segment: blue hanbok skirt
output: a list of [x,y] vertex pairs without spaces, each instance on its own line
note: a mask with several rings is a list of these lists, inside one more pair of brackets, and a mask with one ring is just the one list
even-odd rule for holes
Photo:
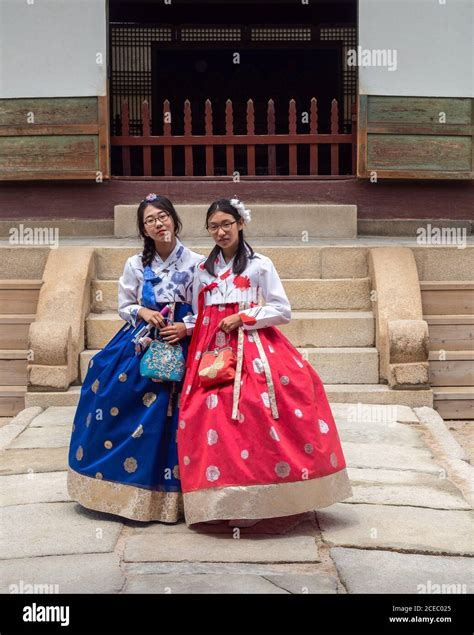
[[[140,375],[140,361],[144,353],[136,355],[133,339],[145,323],[141,320],[136,327],[126,323],[102,350],[92,358],[82,389],[74,420],[69,451],[68,491],[71,498],[87,508],[119,515],[133,520],[175,522],[184,517],[183,501],[180,484],[177,443],[178,410],[183,382],[155,382]],[[181,321],[183,316],[193,312],[189,303],[176,303],[174,321]],[[186,359],[190,336],[179,341]],[[160,310],[166,303],[159,304],[155,307]]]

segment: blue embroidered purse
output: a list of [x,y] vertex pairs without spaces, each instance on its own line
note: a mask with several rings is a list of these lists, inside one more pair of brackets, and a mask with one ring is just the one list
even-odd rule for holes
[[[150,342],[147,349],[140,362],[140,375],[157,382],[173,381],[178,382],[182,380],[184,376],[186,363],[185,361],[182,347],[180,343],[172,344],[171,344],[158,337]],[[175,306],[173,302],[169,307],[170,309],[169,316],[164,318],[168,323],[174,323]],[[149,324],[146,330],[150,328]]]
[[185,361],[181,344],[170,344],[161,339],[156,339],[151,342],[140,362],[140,375],[156,381],[181,381],[184,375],[185,369]]

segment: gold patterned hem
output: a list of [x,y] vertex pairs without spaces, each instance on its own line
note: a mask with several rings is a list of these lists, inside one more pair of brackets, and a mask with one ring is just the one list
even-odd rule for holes
[[186,525],[220,519],[259,519],[289,516],[329,506],[352,496],[353,494],[346,468],[333,474],[314,479],[288,483],[281,483],[266,485],[216,487],[183,493]]
[[172,523],[184,518],[183,497],[182,492],[167,492],[150,490],[131,485],[118,483],[83,475],[68,467],[67,485],[69,496],[85,507],[97,511],[114,514],[136,521],[156,521]]

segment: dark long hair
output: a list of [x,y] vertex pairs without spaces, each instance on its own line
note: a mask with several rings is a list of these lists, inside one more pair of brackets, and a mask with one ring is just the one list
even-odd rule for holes
[[[240,229],[238,233],[239,242],[232,266],[233,273],[240,275],[245,269],[249,259],[254,259],[254,251],[250,245],[244,239],[243,229]],[[231,204],[229,199],[222,198],[212,203],[207,212],[206,219],[206,229],[208,226],[209,219],[213,213],[219,211],[231,214],[237,222],[242,218],[236,208]],[[204,264],[205,269],[213,276],[215,276],[214,260],[222,251],[221,247],[216,244]]]
[[172,218],[174,223],[174,235],[178,236],[182,228],[182,223],[180,218],[173,205],[169,199],[161,195],[157,195],[157,198],[151,201],[145,199],[140,202],[137,211],[137,223],[138,231],[144,242],[142,257],[142,262],[143,266],[150,265],[155,255],[155,244],[153,239],[145,234],[144,216],[144,212],[147,206],[151,205],[159,210],[168,212]]

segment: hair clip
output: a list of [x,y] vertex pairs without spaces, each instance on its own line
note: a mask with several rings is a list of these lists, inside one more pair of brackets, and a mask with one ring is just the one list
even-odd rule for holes
[[154,193],[150,193],[142,200],[146,201],[151,202],[157,199],[158,198],[156,194]]

